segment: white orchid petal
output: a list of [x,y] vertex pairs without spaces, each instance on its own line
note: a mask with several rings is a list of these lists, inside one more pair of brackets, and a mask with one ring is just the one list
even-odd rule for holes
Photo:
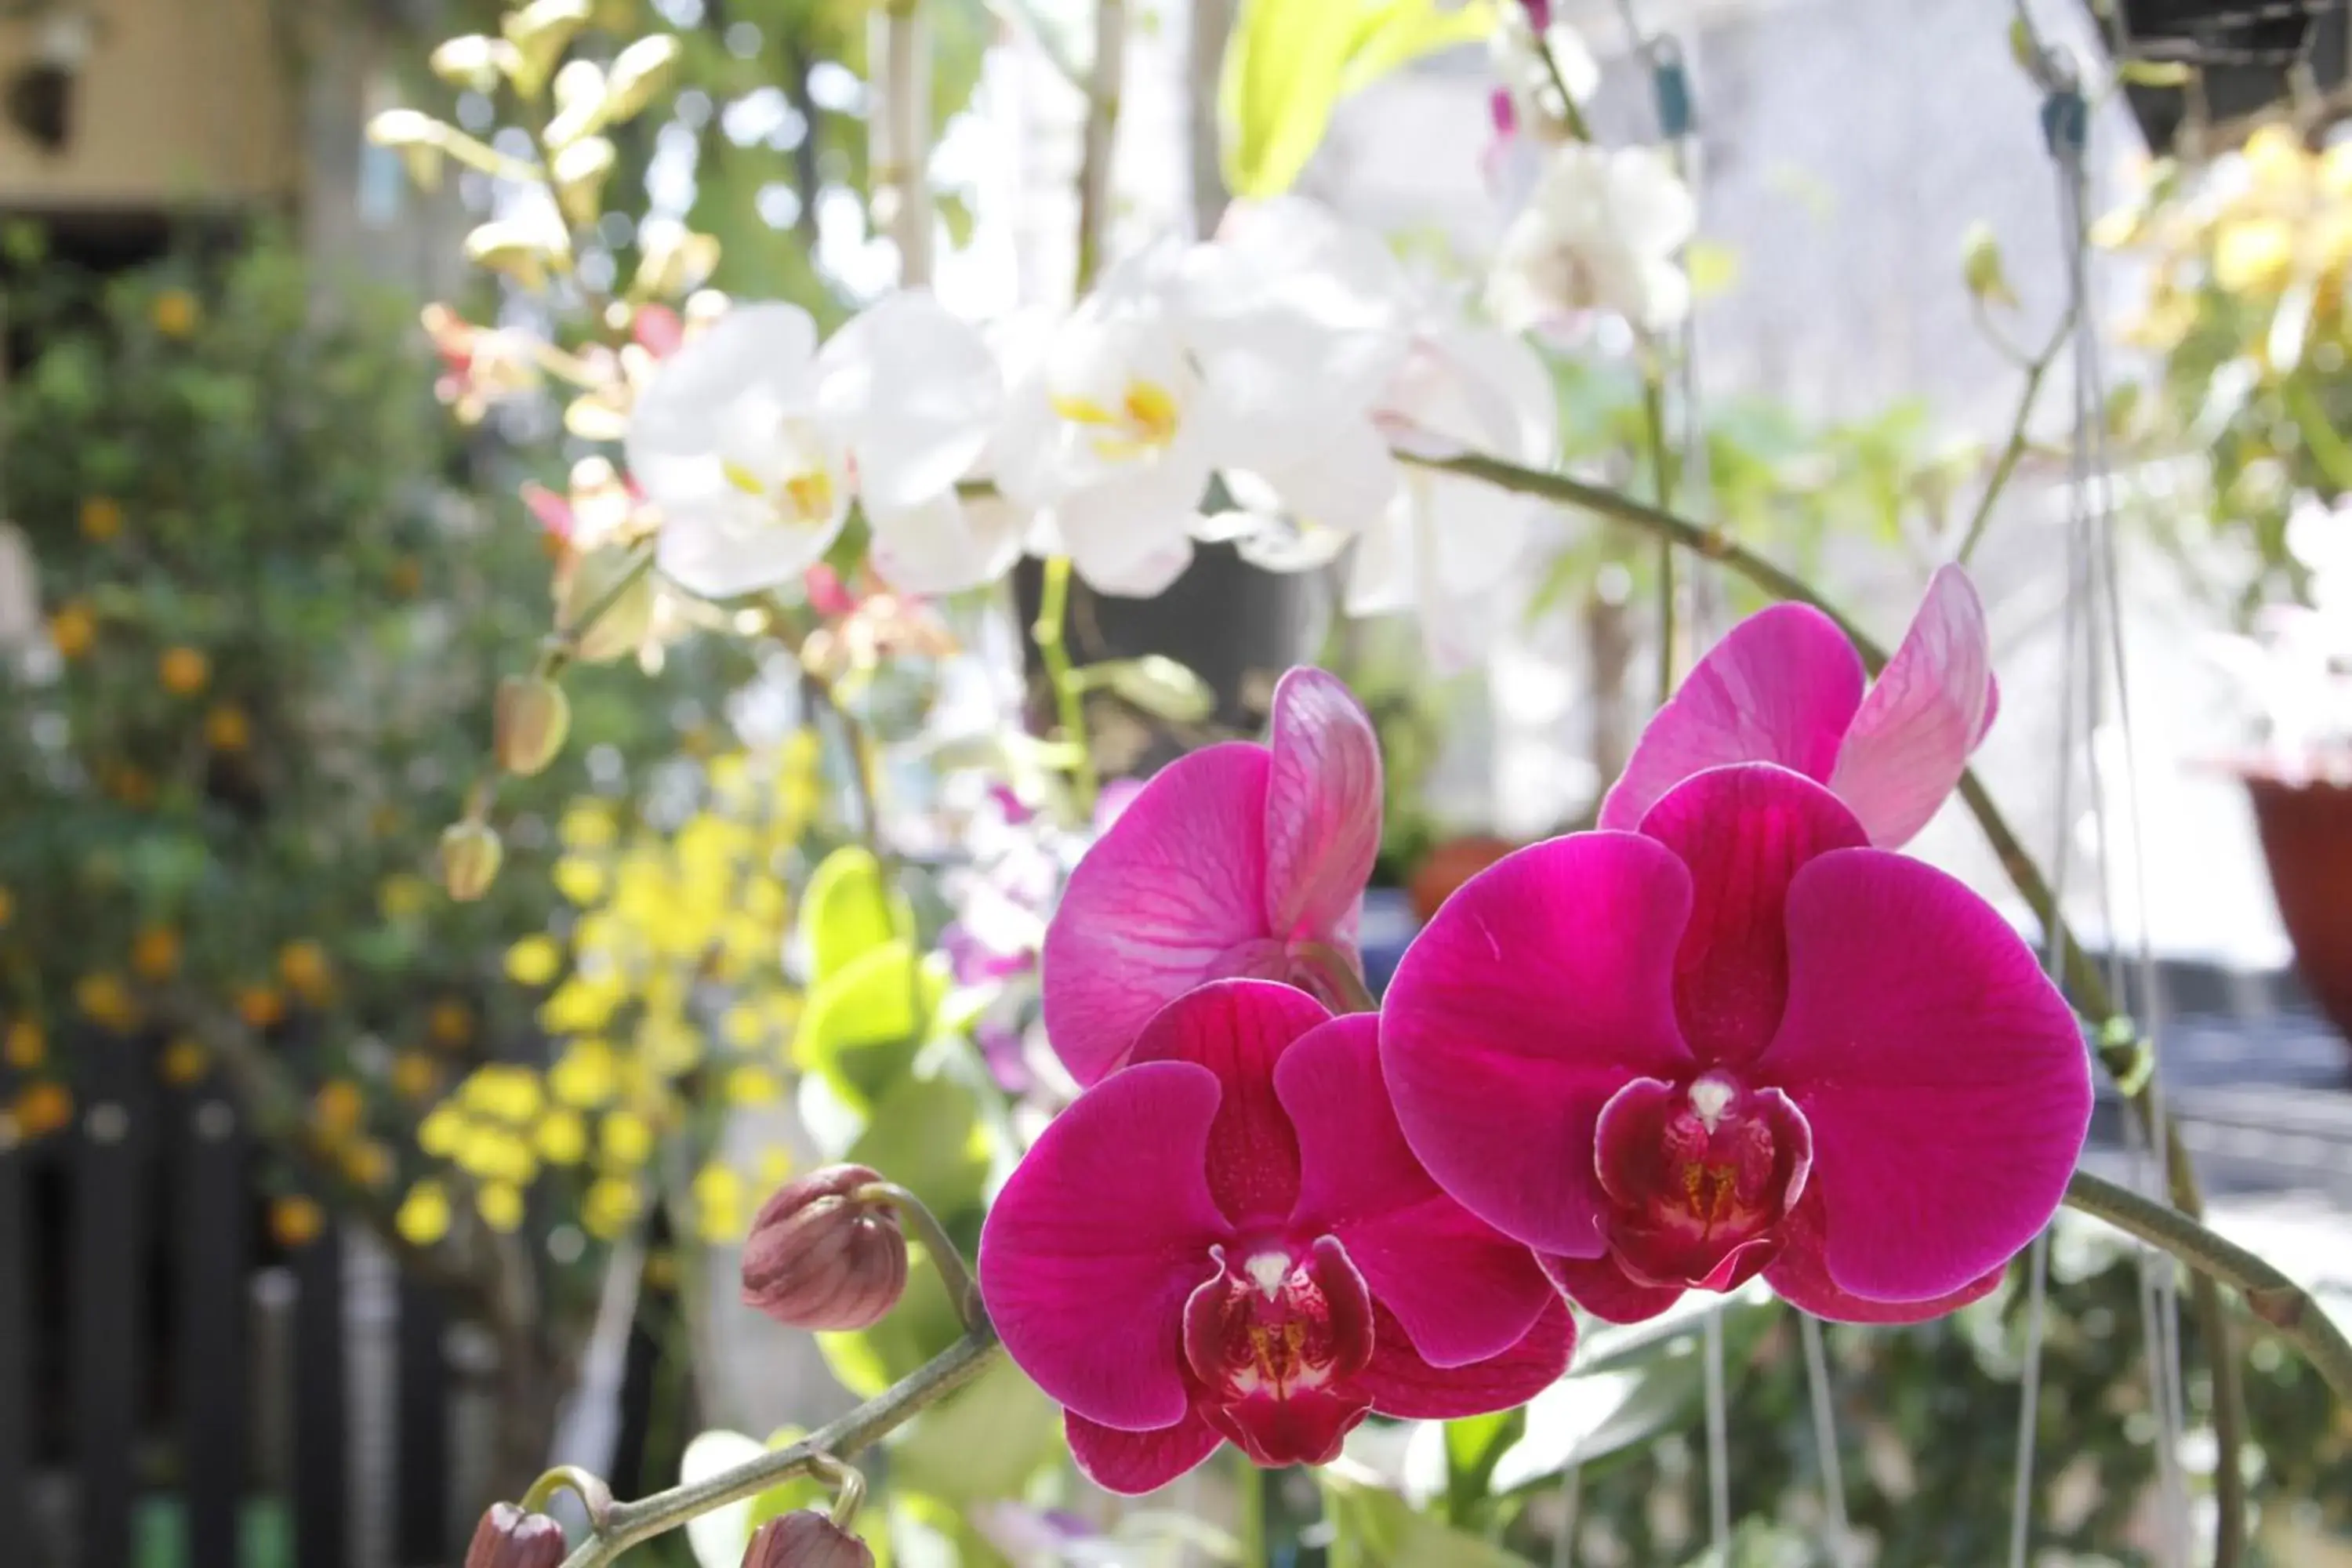
[[959,592],[999,578],[1017,560],[1027,519],[1024,510],[999,498],[977,498],[967,502],[949,489],[916,506],[900,509],[867,507],[873,531],[873,564],[893,587],[904,593],[931,595]]
[[856,458],[860,492],[872,504],[896,509],[913,507],[950,488],[977,463],[1004,404],[1003,376],[986,342],[976,329],[947,311],[927,289],[895,292],[841,328],[819,355],[819,406],[842,432]]
[[747,529],[705,512],[668,513],[657,540],[656,564],[672,582],[696,596],[721,601],[792,582],[824,557],[840,532],[844,516],[839,513],[821,524],[794,527],[773,521]]

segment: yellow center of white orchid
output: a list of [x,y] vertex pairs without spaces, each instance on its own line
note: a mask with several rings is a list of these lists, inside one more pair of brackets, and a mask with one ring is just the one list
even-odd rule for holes
[[1110,460],[1129,460],[1162,449],[1175,438],[1181,421],[1181,408],[1171,390],[1150,379],[1137,378],[1128,381],[1116,408],[1087,395],[1056,395],[1050,399],[1054,412],[1063,419],[1093,430],[1092,445],[1098,455]]

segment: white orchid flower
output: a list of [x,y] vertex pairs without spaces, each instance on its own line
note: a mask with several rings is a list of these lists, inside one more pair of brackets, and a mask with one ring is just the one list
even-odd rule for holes
[[1549,326],[1597,310],[1614,312],[1640,330],[1671,329],[1689,312],[1691,288],[1676,255],[1695,232],[1696,213],[1691,195],[1664,153],[1643,147],[1604,149],[1580,141],[1551,147],[1528,202],[1506,232],[1488,281],[1486,303],[1496,319],[1517,331]]
[[1229,426],[1219,458],[1234,508],[1213,522],[1216,536],[1235,538],[1244,556],[1271,570],[1302,570],[1324,563],[1380,519],[1399,489],[1398,470],[1373,416],[1375,405],[1408,353],[1412,291],[1401,266],[1379,237],[1304,198],[1288,196],[1234,207],[1217,241],[1194,248],[1184,269],[1185,313],[1200,363]]
[[[1409,612],[1417,615],[1431,661],[1441,671],[1459,670],[1482,658],[1523,562],[1533,521],[1545,504],[1469,479],[1407,462],[1400,488],[1378,524],[1364,534],[1349,566],[1342,606],[1352,616]],[[1381,417],[1399,451],[1429,458],[1478,452],[1531,468],[1549,468],[1559,458],[1557,394],[1543,360],[1521,339],[1433,305],[1419,323],[1412,353],[1383,398]]]
[[979,585],[1003,574],[1019,554],[1023,521],[1016,510],[993,499],[968,500],[958,493],[959,482],[975,477],[1004,402],[1003,378],[995,355],[978,330],[948,311],[928,289],[907,289],[889,295],[841,328],[821,352],[818,406],[847,446],[859,499],[872,530],[871,561],[876,570],[901,593],[944,594]]
[[842,433],[819,409],[815,324],[806,311],[787,303],[761,303],[734,308],[661,365],[638,400],[624,440],[629,471],[664,519],[657,544],[657,564],[680,588],[707,598],[726,598],[789,582],[823,557],[840,531],[851,500],[850,455]]
[[1007,344],[1009,404],[993,451],[996,482],[1008,500],[1039,513],[1036,548],[1068,554],[1079,574],[1098,592],[1148,597],[1164,589],[1189,563],[1198,509],[1216,458],[1223,411],[1209,395],[1186,335],[1174,275],[1180,257],[1163,248],[1112,266],[1093,293],[1046,331]]

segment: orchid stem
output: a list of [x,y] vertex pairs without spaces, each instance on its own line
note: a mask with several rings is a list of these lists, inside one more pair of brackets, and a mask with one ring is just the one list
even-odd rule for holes
[[562,1568],[607,1568],[630,1548],[730,1503],[750,1498],[786,1479],[804,1474],[822,1474],[968,1384],[984,1369],[999,1346],[984,1322],[933,1360],[865,1404],[786,1447],[767,1452],[710,1477],[677,1486],[634,1501],[614,1504],[587,1537],[563,1560]]
[[2070,309],[2041,353],[2025,363],[2025,375],[2009,437],[1966,527],[1955,559],[1965,566],[1990,525],[1992,514],[2029,444],[2029,425],[2045,379],[2061,350],[2069,342],[2076,318]]
[[860,1186],[853,1195],[859,1202],[887,1203],[913,1227],[941,1278],[961,1321],[968,1332],[986,1331],[987,1321],[982,1300],[962,1254],[933,1211],[916,1194],[894,1183],[878,1182]]
[[1079,179],[1079,210],[1073,295],[1082,298],[1099,273],[1108,226],[1118,126],[1122,91],[1127,20],[1126,0],[1096,0],[1091,76],[1087,85]]
[[[1677,622],[1675,546],[1674,540],[1662,538],[1658,542],[1656,612],[1659,641],[1658,703],[1662,708],[1671,697],[1675,687]],[[1669,451],[1663,383],[1654,369],[1644,376],[1643,405],[1654,495],[1660,508],[1670,508],[1673,503],[1673,468]]]
[[1070,558],[1062,554],[1049,557],[1045,564],[1039,612],[1031,632],[1054,695],[1062,741],[1072,748],[1070,769],[1080,817],[1090,816],[1100,784],[1087,731],[1084,677],[1073,668],[1067,648],[1066,635],[1072,574]]
[[2229,1241],[2172,1206],[2079,1169],[2069,1181],[2065,1202],[2070,1206],[2101,1219],[2173,1256],[2202,1277],[2238,1291],[2252,1315],[2291,1342],[2330,1389],[2343,1410],[2352,1413],[2352,1342],[2307,1290],[2259,1257]]

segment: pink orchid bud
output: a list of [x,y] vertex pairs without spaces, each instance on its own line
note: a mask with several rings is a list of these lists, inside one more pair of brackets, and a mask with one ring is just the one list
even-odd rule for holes
[[904,1290],[908,1271],[907,1247],[897,1215],[887,1204],[856,1197],[856,1192],[883,1179],[866,1166],[845,1164],[823,1168],[782,1187],[758,1213],[746,1242],[742,1260],[742,1300],[784,1324],[818,1331],[847,1331],[866,1328],[887,1314]]
[[820,1511],[803,1509],[767,1521],[752,1537],[743,1559],[743,1568],[874,1568],[876,1557],[865,1542]]
[[464,1568],[557,1568],[566,1553],[566,1540],[561,1524],[546,1515],[528,1512],[508,1502],[495,1503],[481,1518],[464,1560]]

